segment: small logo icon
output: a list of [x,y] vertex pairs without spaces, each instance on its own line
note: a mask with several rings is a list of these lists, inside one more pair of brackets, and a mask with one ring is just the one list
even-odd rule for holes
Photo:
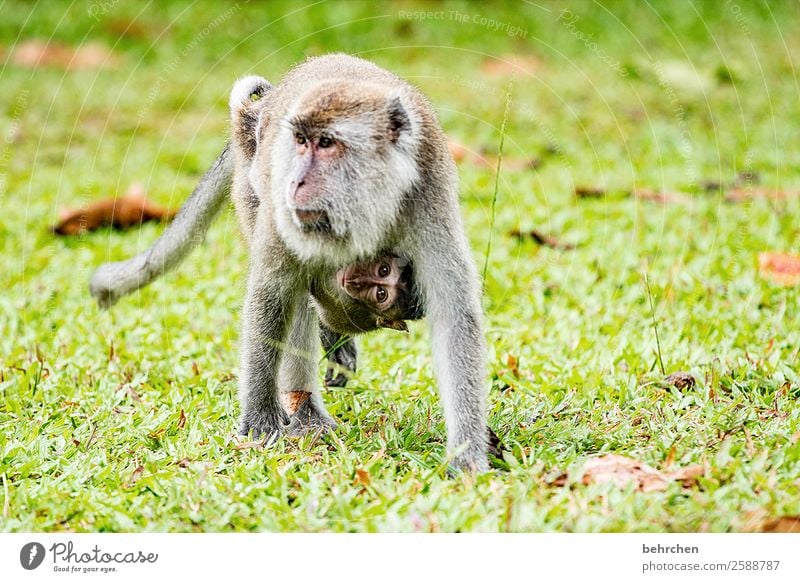
[[33,570],[40,566],[45,557],[45,549],[43,545],[37,542],[30,542],[23,546],[20,552],[20,562],[23,568],[27,570]]

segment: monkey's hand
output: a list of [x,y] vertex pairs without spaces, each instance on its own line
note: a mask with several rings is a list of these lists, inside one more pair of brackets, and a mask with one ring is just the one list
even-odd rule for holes
[[482,443],[475,446],[466,447],[467,449],[456,454],[452,459],[448,469],[448,473],[453,476],[457,475],[462,472],[475,473],[481,473],[489,470],[489,465],[487,455],[486,445]]
[[242,415],[239,433],[243,437],[251,434],[253,439],[258,440],[263,439],[267,445],[273,443],[288,428],[290,418],[280,406],[275,409],[268,411],[259,411],[249,408]]

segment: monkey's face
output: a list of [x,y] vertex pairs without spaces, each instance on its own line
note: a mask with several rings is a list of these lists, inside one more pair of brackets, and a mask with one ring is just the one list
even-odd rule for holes
[[304,259],[322,258],[331,263],[346,264],[364,256],[375,255],[397,222],[400,204],[418,177],[412,138],[413,124],[406,108],[398,95],[390,94],[385,88],[356,83],[331,82],[320,85],[299,99],[279,128],[273,150],[271,190],[278,230],[290,249]]
[[407,259],[390,254],[381,256],[370,262],[363,262],[340,269],[325,285],[327,292],[313,294],[323,309],[319,312],[324,323],[330,328],[348,336],[383,328],[407,331],[406,320],[417,320],[425,315],[415,286],[412,266]]
[[395,329],[405,329],[402,319],[401,307],[410,291],[407,278],[403,277],[403,269],[409,262],[405,260],[395,257],[387,256],[376,262],[360,263],[346,267],[338,271],[336,276],[339,287],[349,296],[367,306],[376,315],[376,323],[378,327],[389,327]]

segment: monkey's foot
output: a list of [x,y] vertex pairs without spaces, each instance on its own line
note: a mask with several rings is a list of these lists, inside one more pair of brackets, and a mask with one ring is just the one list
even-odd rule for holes
[[284,397],[284,404],[288,402],[287,407],[292,414],[290,423],[286,430],[287,435],[293,437],[297,437],[312,433],[323,433],[336,428],[337,424],[328,414],[326,410],[320,410],[314,405],[310,393],[306,392],[288,392]]
[[487,443],[481,439],[476,439],[475,445],[470,445],[456,453],[452,460],[448,469],[448,473],[453,476],[463,472],[474,473],[482,473],[489,470],[489,464],[487,452]]
[[452,460],[447,472],[452,478],[463,473],[483,473],[489,471],[489,466],[488,459],[479,457],[471,458],[466,458],[463,456],[458,456]]
[[[327,387],[341,387],[345,386],[350,376],[355,372],[357,364],[357,349],[355,341],[351,339],[328,354],[329,365],[326,370],[324,382]],[[333,364],[337,364],[340,368],[337,370]]]
[[276,440],[281,433],[285,431],[289,422],[289,418],[285,411],[278,405],[275,409],[266,411],[260,411],[254,410],[248,407],[244,412],[241,419],[239,434],[245,436],[252,434],[252,439],[264,439],[266,444],[270,444]]
[[493,431],[491,427],[488,427],[488,453],[492,456],[498,458],[502,458],[502,454],[506,450],[502,442],[497,434]]

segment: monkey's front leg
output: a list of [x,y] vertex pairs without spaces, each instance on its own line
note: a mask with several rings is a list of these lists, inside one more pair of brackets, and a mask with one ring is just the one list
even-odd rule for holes
[[417,276],[423,292],[426,310],[432,331],[433,357],[447,428],[447,449],[452,458],[452,465],[455,469],[481,472],[488,470],[488,428],[486,416],[487,379],[485,359],[486,349],[482,328],[482,316],[477,273],[466,242],[456,229],[450,232],[435,229],[426,234],[430,244],[418,248],[414,261]]
[[239,387],[242,410],[240,434],[246,435],[252,432],[253,438],[265,438],[272,441],[288,425],[289,419],[280,402],[276,379],[283,349],[296,302],[295,285],[281,284],[280,275],[268,272],[266,268],[259,269],[251,267],[243,317]]
[[284,406],[292,417],[286,433],[292,436],[300,436],[307,433],[336,428],[336,423],[326,410],[321,397],[318,376],[318,341],[317,337],[318,321],[315,310],[308,297],[304,295],[297,306],[285,352],[280,366],[279,381]]

